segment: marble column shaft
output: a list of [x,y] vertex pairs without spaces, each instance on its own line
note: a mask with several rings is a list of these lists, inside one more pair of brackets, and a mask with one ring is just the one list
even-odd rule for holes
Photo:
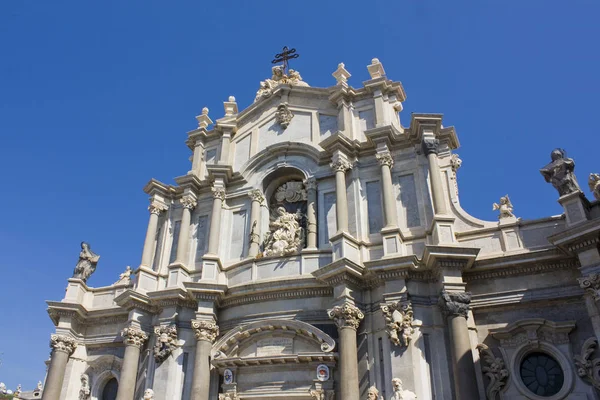
[[152,204],[147,208],[150,212],[150,216],[147,230],[144,245],[141,264],[147,267],[151,267],[154,247],[158,227],[159,215],[165,209],[157,205]]
[[147,333],[135,328],[125,328],[122,332],[126,345],[121,371],[116,400],[133,400],[135,393],[138,369],[140,353],[140,348],[148,338]]
[[336,181],[336,212],[337,232],[348,232],[348,206],[346,188],[346,179],[345,172],[353,167],[350,162],[341,158],[339,158],[330,164],[331,167],[336,171],[335,175]]
[[176,262],[181,264],[186,265],[188,260],[189,236],[189,232],[191,220],[191,211],[195,208],[196,204],[196,200],[190,197],[185,197],[180,200],[183,206],[179,235],[176,258]]
[[212,190],[214,200],[211,215],[211,224],[209,234],[209,240],[208,253],[210,254],[217,255],[219,248],[220,234],[221,212],[222,206],[225,196],[225,188],[219,187],[213,187]]
[[53,350],[52,351],[51,360],[44,388],[43,396],[44,400],[59,400],[63,384],[66,369],[69,358],[76,346],[75,340],[68,336],[62,335],[51,335],[50,345]]
[[359,400],[359,392],[357,335],[357,330],[364,315],[357,307],[349,304],[335,307],[328,312],[330,318],[333,319],[338,328],[339,338],[339,347],[340,393],[340,398],[346,400]]
[[447,208],[444,193],[441,175],[441,171],[439,167],[437,154],[438,152],[437,147],[439,143],[438,139],[429,138],[423,140],[423,149],[428,159],[429,169],[429,176],[432,190],[432,194],[435,212],[436,215],[443,215],[447,214]]
[[307,192],[307,248],[317,248],[317,215],[316,211],[317,195],[317,183],[314,178],[310,178],[304,181]]
[[379,161],[381,166],[382,183],[383,199],[385,222],[385,228],[398,228],[398,220],[392,180],[391,168],[393,165],[393,160],[389,151],[387,151],[376,155],[376,157]]
[[257,189],[250,191],[249,195],[252,200],[251,205],[251,212],[250,219],[251,223],[250,244],[248,252],[248,257],[254,257],[259,254],[260,248],[260,227],[261,223],[260,218],[261,205],[264,204],[265,200],[263,195],[261,191]]
[[214,322],[208,321],[202,321],[192,320],[192,326],[197,340],[194,364],[194,370],[192,380],[191,400],[209,400],[210,386],[210,354],[214,341],[219,333],[219,328]]

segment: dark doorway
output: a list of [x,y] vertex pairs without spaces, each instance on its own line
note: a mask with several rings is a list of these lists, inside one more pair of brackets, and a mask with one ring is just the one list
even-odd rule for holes
[[111,378],[106,384],[103,389],[102,393],[101,400],[116,400],[118,385],[116,378]]

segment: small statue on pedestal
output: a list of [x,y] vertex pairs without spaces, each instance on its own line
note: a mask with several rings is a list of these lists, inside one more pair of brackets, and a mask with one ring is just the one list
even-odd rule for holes
[[510,218],[514,218],[515,216],[513,213],[513,206],[510,200],[508,195],[507,195],[500,198],[500,203],[501,204],[493,203],[493,210],[499,210],[500,212],[499,219]]
[[551,162],[540,170],[546,181],[552,184],[559,193],[560,197],[580,190],[574,172],[575,164],[573,159],[567,157],[565,150],[558,148],[552,151],[551,156]]
[[130,285],[131,283],[131,278],[132,270],[130,266],[127,266],[125,271],[119,275],[119,280],[112,285],[119,285],[123,284]]
[[100,256],[91,251],[89,244],[85,242],[81,242],[81,251],[79,255],[79,259],[77,264],[74,270],[73,278],[80,279],[84,282],[92,275],[96,268]]
[[408,390],[403,390],[402,382],[400,378],[392,378],[392,384],[394,392],[390,398],[390,400],[416,400],[416,394]]

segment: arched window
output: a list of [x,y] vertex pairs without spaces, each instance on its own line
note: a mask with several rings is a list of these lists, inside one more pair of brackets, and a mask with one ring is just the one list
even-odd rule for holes
[[101,400],[116,400],[117,392],[118,388],[118,384],[117,379],[113,377],[106,383],[102,391],[102,393]]

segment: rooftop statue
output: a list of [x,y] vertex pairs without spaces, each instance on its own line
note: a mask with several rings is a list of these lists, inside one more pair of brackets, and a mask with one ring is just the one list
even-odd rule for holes
[[100,257],[100,256],[91,251],[89,244],[85,242],[81,242],[81,251],[79,255],[79,259],[77,264],[74,270],[73,278],[80,279],[85,282],[93,273],[96,269],[96,266]]
[[540,170],[546,181],[552,184],[559,193],[560,197],[580,190],[574,172],[575,164],[573,159],[567,157],[565,150],[558,148],[552,151],[551,156],[551,162]]
[[392,378],[393,393],[389,400],[416,400],[416,396],[414,392],[408,390],[404,390],[403,387],[402,382],[400,378]]
[[513,206],[510,200],[508,195],[506,195],[500,198],[500,204],[496,203],[493,203],[493,210],[500,210],[499,219],[510,218],[514,218],[515,216],[513,213]]
[[600,200],[600,174],[596,173],[591,173],[588,180],[588,184],[591,192],[593,193],[594,197],[596,200]]
[[265,98],[270,97],[275,89],[282,84],[286,84],[291,86],[308,87],[308,83],[304,82],[299,72],[291,68],[286,76],[283,65],[278,65],[273,67],[272,68],[272,77],[260,82],[260,86],[256,96],[255,101]]
[[301,216],[300,211],[294,214],[286,211],[284,207],[278,207],[276,212],[278,216],[270,225],[271,231],[265,242],[264,256],[284,256],[289,255],[301,250],[302,244],[302,229],[299,223]]
[[127,266],[125,271],[119,275],[119,279],[118,281],[113,284],[115,285],[125,284],[130,285],[131,283],[131,278],[132,270],[130,266]]

